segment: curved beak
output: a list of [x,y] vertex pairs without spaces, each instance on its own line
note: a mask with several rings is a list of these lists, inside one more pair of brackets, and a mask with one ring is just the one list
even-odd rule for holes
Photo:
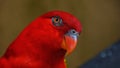
[[77,34],[71,33],[73,32],[68,32],[67,35],[66,33],[62,42],[62,48],[66,50],[67,51],[66,55],[70,54],[75,48],[77,43]]

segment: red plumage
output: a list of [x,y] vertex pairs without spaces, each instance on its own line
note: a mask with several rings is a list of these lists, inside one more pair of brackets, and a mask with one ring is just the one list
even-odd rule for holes
[[[0,59],[0,68],[66,68],[66,66],[64,60],[65,55],[69,49],[68,50],[61,47],[64,46],[66,46],[66,44],[64,45],[62,43],[65,35],[69,30],[74,29],[76,30],[76,32],[80,33],[82,29],[80,22],[72,15],[66,12],[60,11],[52,11],[45,14],[44,14],[36,19],[25,28],[20,34],[13,42],[8,48],[5,53]],[[59,26],[55,26],[53,23],[54,20],[54,22],[58,24],[60,23],[59,20],[62,20],[62,24],[64,25]],[[61,18],[54,18],[55,16],[59,16]],[[65,48],[68,48],[70,46],[68,45],[67,45],[68,47]],[[52,19],[53,18],[53,21],[52,20]]]

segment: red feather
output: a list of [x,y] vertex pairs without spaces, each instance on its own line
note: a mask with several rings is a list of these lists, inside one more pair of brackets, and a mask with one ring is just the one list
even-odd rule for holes
[[[66,52],[67,51],[61,48],[62,41],[64,37],[64,34],[70,29],[74,29],[79,32],[81,32],[81,26],[79,21],[72,15],[66,12],[60,11],[51,11],[39,17],[35,20],[29,25],[25,28],[17,38],[8,48],[4,55],[1,57],[0,62],[0,68],[66,68],[65,64],[64,59]],[[62,18],[64,26],[57,27],[52,24],[51,17],[53,17],[54,16],[58,16]]]

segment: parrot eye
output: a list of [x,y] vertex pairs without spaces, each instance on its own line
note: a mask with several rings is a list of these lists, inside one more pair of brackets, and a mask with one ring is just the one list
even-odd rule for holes
[[61,26],[62,24],[62,19],[58,16],[54,16],[53,18],[52,16],[52,21],[53,25],[57,26]]
[[79,36],[79,34],[76,30],[72,29],[73,30],[69,31],[70,33],[75,35]]

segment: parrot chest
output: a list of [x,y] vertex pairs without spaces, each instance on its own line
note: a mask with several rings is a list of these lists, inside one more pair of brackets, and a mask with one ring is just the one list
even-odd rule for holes
[[[53,61],[55,60],[38,60],[40,59],[36,60],[38,59],[29,58],[25,56],[21,56],[23,57],[11,58],[8,60],[5,61],[8,62],[7,64],[9,64],[9,67],[7,67],[8,68],[66,68],[64,61],[54,62]],[[4,63],[2,64],[3,66],[1,67],[6,68],[6,62],[4,65]]]

